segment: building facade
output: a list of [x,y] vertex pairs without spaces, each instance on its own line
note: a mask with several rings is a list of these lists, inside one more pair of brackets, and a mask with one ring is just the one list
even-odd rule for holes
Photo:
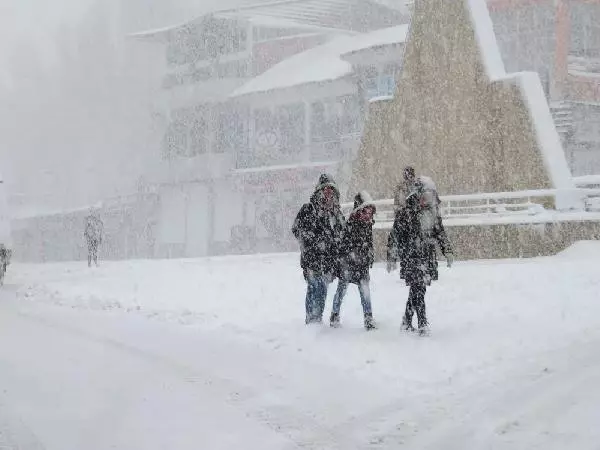
[[544,85],[573,175],[578,176],[600,173],[600,0],[487,0],[497,39],[507,71],[511,72],[534,71],[538,73]]
[[[296,248],[289,230],[296,211],[311,193],[319,173],[326,171],[334,173],[345,191],[366,118],[368,102],[393,95],[400,70],[407,31],[407,14],[365,1],[311,0],[310,5],[293,0],[278,3],[276,8],[259,4],[205,15],[178,27],[139,33],[134,38],[163,49],[168,66],[158,107],[159,128],[163,129],[161,160],[149,180],[160,187],[155,256],[191,256],[242,251],[266,251]],[[598,58],[599,1],[510,0],[487,0],[497,39],[507,71],[536,71],[540,76],[574,176],[600,172],[600,82]],[[367,20],[352,22],[361,7]],[[317,5],[323,9],[306,14]]]
[[[364,102],[371,96],[379,95],[379,72],[364,76],[376,85],[361,90],[362,83],[351,63],[342,59],[343,54],[367,48],[358,36],[369,36],[381,29],[408,21],[404,13],[369,0],[314,0],[310,2],[291,1],[277,3],[277,7],[259,5],[212,13],[175,28],[138,33],[132,36],[145,45],[162,46],[168,66],[163,82],[163,91],[156,107],[157,127],[164,129],[160,161],[149,176],[149,182],[157,187],[160,198],[157,213],[155,257],[177,257],[238,252],[283,250],[296,248],[290,232],[291,222],[301,204],[308,199],[320,174],[329,171],[342,179],[357,148],[364,121]],[[390,94],[393,84],[389,79],[380,89]]]

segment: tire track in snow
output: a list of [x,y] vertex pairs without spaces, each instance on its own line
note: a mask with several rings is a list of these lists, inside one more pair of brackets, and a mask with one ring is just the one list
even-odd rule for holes
[[[357,447],[363,449],[396,449],[402,445],[409,445],[413,448],[426,449],[441,449],[488,448],[490,444],[486,440],[495,435],[508,433],[527,417],[531,417],[537,411],[547,411],[543,406],[569,403],[572,393],[580,390],[582,385],[597,386],[597,381],[600,377],[600,363],[597,358],[600,341],[592,341],[585,344],[574,343],[559,350],[554,350],[537,356],[536,360],[516,370],[514,365],[506,371],[496,372],[495,378],[469,386],[464,385],[436,391],[434,396],[396,401],[378,410],[373,410],[349,423],[343,424],[337,429],[352,428],[352,423],[361,422],[373,430],[369,438]],[[480,441],[470,442],[475,437]],[[572,366],[579,368],[573,372]],[[507,387],[506,380],[511,383]]]
[[[200,367],[184,364],[166,356],[131,345],[109,337],[97,335],[74,326],[56,322],[33,313],[19,311],[15,312],[19,317],[56,331],[68,334],[110,347],[170,372],[174,372],[184,381],[191,384],[200,383],[222,398],[225,403],[243,411],[246,416],[288,439],[292,448],[311,450],[357,450],[355,439],[349,439],[346,428],[327,427],[311,416],[304,414],[285,404],[266,406],[261,401],[262,394],[252,387],[231,379],[227,379],[217,375],[206,366]],[[231,374],[240,378],[244,374]]]
[[0,450],[44,450],[45,448],[29,427],[12,411],[9,410],[0,402]]

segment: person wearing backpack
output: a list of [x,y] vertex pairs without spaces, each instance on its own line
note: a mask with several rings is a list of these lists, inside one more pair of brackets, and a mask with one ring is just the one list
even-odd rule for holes
[[418,322],[418,330],[420,334],[429,334],[429,326],[426,314],[425,296],[427,288],[433,280],[438,280],[438,264],[436,254],[436,244],[438,244],[447,260],[448,268],[452,265],[454,260],[451,246],[444,229],[441,218],[436,207],[437,201],[424,187],[421,182],[416,182],[412,192],[407,196],[402,207],[397,209],[393,227],[388,238],[387,259],[387,269],[389,273],[395,270],[398,262],[400,262],[400,274],[410,288],[409,296],[402,324],[403,329],[409,331],[414,330],[412,323],[413,316],[416,311]]
[[296,217],[291,231],[300,244],[301,256],[301,266],[307,285],[305,304],[306,313],[305,324],[321,323],[326,301],[328,286],[335,276],[338,269],[337,263],[345,221],[339,202],[339,191],[335,182],[329,174],[322,174],[315,189],[310,201],[302,206]]
[[369,282],[370,278],[369,271],[373,264],[374,260],[373,233],[374,216],[376,209],[370,196],[365,190],[354,196],[354,208],[349,217],[344,230],[341,245],[341,253],[339,259],[339,270],[337,290],[333,302],[333,306],[330,321],[331,327],[338,327],[340,323],[340,311],[342,302],[347,290],[348,284],[357,284],[359,292],[364,316],[364,326],[367,331],[377,328],[373,319]]

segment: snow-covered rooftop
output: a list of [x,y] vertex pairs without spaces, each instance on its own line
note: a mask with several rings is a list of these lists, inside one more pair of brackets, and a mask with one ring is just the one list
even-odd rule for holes
[[381,46],[399,44],[403,44],[407,39],[409,24],[386,28],[359,35],[355,37],[356,45],[354,49],[344,53],[349,53]]
[[356,51],[374,47],[386,45],[401,44],[405,42],[408,31],[408,24],[352,36],[342,36],[324,44],[313,48],[284,60],[261,75],[250,81],[233,93],[232,98],[253,93],[263,92],[311,83],[330,81],[346,76],[353,70],[351,64],[341,59],[343,55]]
[[355,20],[358,7],[368,7],[369,10],[377,12],[377,16],[386,18],[385,22],[390,24],[397,23],[407,19],[409,13],[404,6],[391,7],[376,0],[251,0],[222,0],[209,2],[194,19],[179,24],[131,34],[131,37],[163,40],[168,38],[170,33],[201,20],[208,15],[221,18],[240,19],[265,23],[269,22],[268,26],[285,27],[303,25],[325,29],[349,30],[360,31],[373,28],[373,24],[369,18],[360,18],[363,20]]

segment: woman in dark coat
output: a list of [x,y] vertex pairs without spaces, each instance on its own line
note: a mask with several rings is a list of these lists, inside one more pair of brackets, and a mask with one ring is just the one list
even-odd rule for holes
[[337,290],[334,299],[330,322],[331,327],[339,327],[340,320],[339,315],[342,301],[346,293],[348,284],[357,284],[364,313],[364,325],[367,330],[374,329],[375,325],[372,312],[369,283],[370,279],[369,271],[374,262],[373,231],[374,216],[376,209],[369,194],[364,191],[356,195],[354,202],[354,209],[350,215],[343,234],[339,258],[339,278]]
[[452,250],[444,229],[441,218],[430,208],[422,195],[422,191],[418,187],[406,199],[406,205],[397,211],[393,227],[388,239],[388,272],[392,272],[399,260],[401,276],[410,287],[410,291],[402,326],[406,330],[413,330],[412,322],[413,314],[417,312],[419,333],[427,334],[429,330],[426,314],[425,297],[426,290],[431,281],[438,279],[438,267],[435,243],[439,245],[450,267],[453,261]]

